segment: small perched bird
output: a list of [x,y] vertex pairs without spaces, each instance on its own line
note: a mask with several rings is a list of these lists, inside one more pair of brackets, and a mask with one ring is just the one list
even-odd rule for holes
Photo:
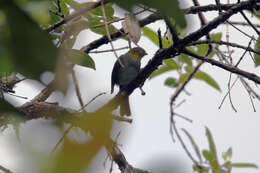
[[[129,84],[138,74],[140,70],[141,62],[142,57],[148,54],[140,47],[136,47],[131,49],[125,54],[121,55],[114,65],[112,72],[111,81],[111,94],[113,93],[115,85],[119,85],[120,90]],[[129,105],[129,98],[127,95],[122,101],[120,104],[120,115],[125,115],[129,116],[131,113]]]

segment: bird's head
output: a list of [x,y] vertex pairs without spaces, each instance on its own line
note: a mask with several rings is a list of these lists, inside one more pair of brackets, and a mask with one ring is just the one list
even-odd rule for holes
[[128,53],[129,53],[134,57],[137,59],[141,59],[143,56],[147,55],[147,54],[143,48],[139,47],[135,47],[135,48],[130,49]]

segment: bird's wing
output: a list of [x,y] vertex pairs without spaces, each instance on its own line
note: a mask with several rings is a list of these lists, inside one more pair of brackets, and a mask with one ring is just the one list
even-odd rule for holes
[[114,85],[119,83],[118,75],[119,71],[119,70],[121,67],[121,66],[118,61],[118,59],[114,65],[112,72],[111,79],[111,95],[113,93],[114,89]]

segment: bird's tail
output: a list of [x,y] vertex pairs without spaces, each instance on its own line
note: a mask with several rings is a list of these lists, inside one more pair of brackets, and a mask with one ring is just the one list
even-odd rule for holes
[[123,96],[125,97],[121,100],[120,107],[120,115],[122,116],[127,115],[125,116],[130,116],[131,114],[131,112],[129,102],[129,96]]

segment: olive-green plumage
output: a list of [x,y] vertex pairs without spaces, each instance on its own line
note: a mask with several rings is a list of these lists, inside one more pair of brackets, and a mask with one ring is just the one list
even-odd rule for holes
[[[121,55],[114,65],[112,72],[111,79],[111,92],[112,94],[114,90],[114,86],[117,85],[119,86],[120,90],[129,84],[138,74],[140,70],[141,62],[142,57],[146,55],[147,54],[144,49],[143,49],[139,47],[136,47],[131,49],[125,54]],[[129,104],[129,99],[127,96],[125,100],[124,98],[120,104],[120,115],[129,115],[131,114]],[[121,61],[122,65],[120,63]]]

